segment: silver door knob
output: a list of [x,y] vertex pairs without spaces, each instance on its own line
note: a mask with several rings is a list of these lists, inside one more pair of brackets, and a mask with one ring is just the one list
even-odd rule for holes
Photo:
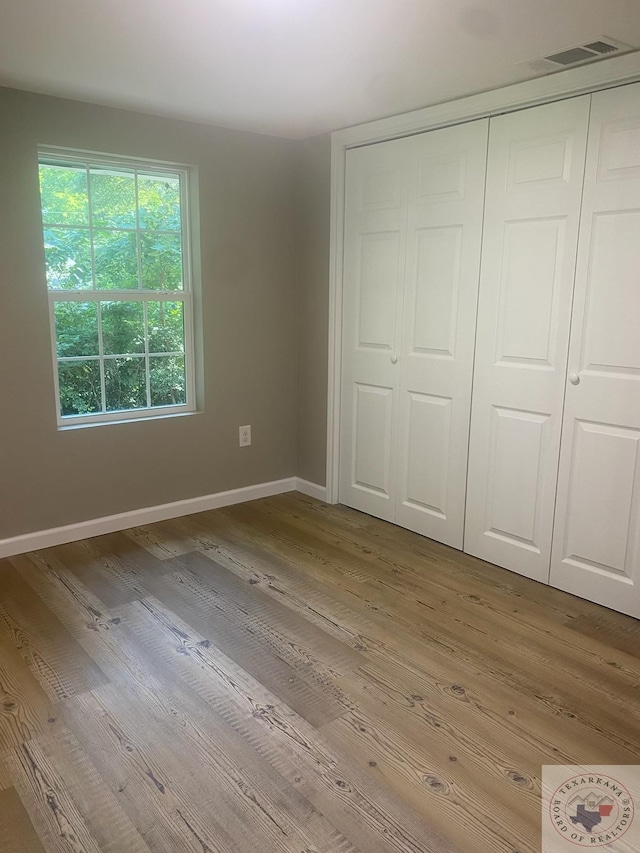
[[397,363],[398,359],[396,355],[392,355],[391,358],[391,363],[395,365]]
[[578,373],[574,371],[569,373],[569,380],[572,385],[579,385],[580,383],[580,377]]

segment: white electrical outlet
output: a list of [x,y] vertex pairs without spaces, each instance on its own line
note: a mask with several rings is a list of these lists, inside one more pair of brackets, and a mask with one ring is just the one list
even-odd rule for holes
[[240,447],[250,446],[252,442],[251,437],[251,425],[239,426],[239,443]]

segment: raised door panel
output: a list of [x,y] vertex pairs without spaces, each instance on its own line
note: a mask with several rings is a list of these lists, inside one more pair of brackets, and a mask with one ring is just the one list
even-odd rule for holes
[[[599,131],[599,141],[593,140],[593,144],[599,147],[598,160],[596,165],[597,175],[597,182],[601,184],[606,181],[626,181],[640,179],[640,165],[637,154],[640,147],[640,116],[631,114],[627,117],[621,117],[602,122]],[[614,97],[623,99],[629,96],[630,112],[635,112],[638,108],[631,103],[633,96],[633,92],[620,89]]]
[[593,95],[572,324],[551,571],[552,585],[640,618],[640,452],[640,332],[640,83]]
[[638,506],[640,479],[638,470],[640,430],[630,430],[607,424],[574,421],[573,456],[569,472],[569,488],[565,537],[562,547],[563,559],[588,572],[614,574],[617,580],[632,581],[638,558]]
[[410,349],[411,354],[426,354],[444,358],[454,358],[459,294],[463,225],[444,226],[420,229],[416,235],[417,247],[417,261],[412,309]]
[[420,135],[407,142],[411,147],[410,170],[407,181],[408,206],[404,306],[400,354],[399,419],[394,467],[399,476],[396,521],[403,526],[458,548],[462,548],[473,356],[479,274],[488,121],[481,121]]
[[[508,162],[507,182],[509,194],[525,191],[537,192],[552,187],[569,186],[572,180],[571,165],[573,142],[573,128],[563,129],[557,133],[547,135],[543,128],[541,133],[536,131],[529,137],[512,139],[508,147]],[[559,109],[555,104],[552,109],[559,113]],[[549,115],[552,110],[546,110]]]
[[589,109],[588,96],[491,119],[470,441],[465,542],[467,552],[540,581],[548,582],[571,308]]
[[446,518],[448,483],[447,461],[449,457],[451,432],[452,400],[448,398],[416,393],[410,393],[409,399],[408,438],[408,454],[414,463],[407,468],[406,489],[404,495],[405,505],[442,519]]
[[381,232],[360,235],[359,267],[356,274],[355,310],[356,316],[356,338],[358,349],[369,348],[393,350],[395,341],[395,324],[396,302],[398,296],[399,250],[400,236],[398,232]]
[[580,364],[580,370],[625,374],[640,374],[640,335],[637,330],[640,319],[640,288],[639,284],[640,258],[640,200],[636,210],[598,212],[594,214],[591,232],[591,255],[586,294],[583,329],[583,342]]
[[553,369],[557,339],[557,322],[563,270],[565,217],[506,222],[503,244],[503,258],[499,300],[496,342],[495,365],[524,366],[536,369]]
[[[425,135],[415,138],[420,150],[418,154],[417,181],[417,189],[415,196],[419,203],[438,203],[463,199],[467,193],[466,183],[467,177],[467,151],[461,150],[456,153],[443,153],[443,147],[437,153],[433,153],[447,133],[452,140],[454,133],[461,139],[460,130],[446,129],[440,132],[434,131],[429,136]],[[476,132],[476,125],[464,125],[462,134],[466,134],[471,126]],[[431,152],[427,151],[430,146]]]
[[392,412],[392,389],[358,383],[354,383],[353,415],[353,438],[351,479],[355,487],[389,498],[390,494],[390,463]]
[[548,448],[548,415],[532,412],[494,407],[492,413],[489,467],[493,474],[487,484],[485,529],[486,535],[535,553],[540,554],[541,512],[541,471],[545,471]]

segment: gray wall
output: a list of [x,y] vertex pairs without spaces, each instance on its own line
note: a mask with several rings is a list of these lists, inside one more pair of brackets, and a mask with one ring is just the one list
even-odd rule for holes
[[329,134],[297,143],[296,176],[298,231],[298,441],[297,475],[312,482],[322,485],[326,484],[328,318],[330,211],[330,176],[331,142]]
[[[305,181],[304,242],[314,259],[302,277],[304,298],[296,305],[296,189],[297,143],[2,89],[0,91],[0,538],[295,475],[298,420],[304,420],[305,443],[301,474],[322,481],[320,438],[307,423],[321,408],[318,389],[308,387],[323,380],[327,355],[321,354],[323,287],[323,247],[317,246],[313,230],[324,215],[314,211],[316,195],[325,207],[327,189],[321,186],[325,155],[318,157],[318,169]],[[40,143],[198,165],[201,220],[205,412],[183,417],[60,430],[56,426],[49,325],[40,217],[36,149]],[[297,344],[307,338],[295,320],[298,306],[310,330],[301,361],[308,411],[301,419],[297,402]],[[253,425],[253,447],[238,448],[238,425]],[[313,164],[318,156],[314,143],[301,149]]]

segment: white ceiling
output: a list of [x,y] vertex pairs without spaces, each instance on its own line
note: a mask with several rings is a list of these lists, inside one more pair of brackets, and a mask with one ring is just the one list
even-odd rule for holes
[[0,14],[0,84],[93,102],[295,138],[299,138],[502,86],[536,75],[521,62],[605,35],[640,47],[640,0],[4,0]]

